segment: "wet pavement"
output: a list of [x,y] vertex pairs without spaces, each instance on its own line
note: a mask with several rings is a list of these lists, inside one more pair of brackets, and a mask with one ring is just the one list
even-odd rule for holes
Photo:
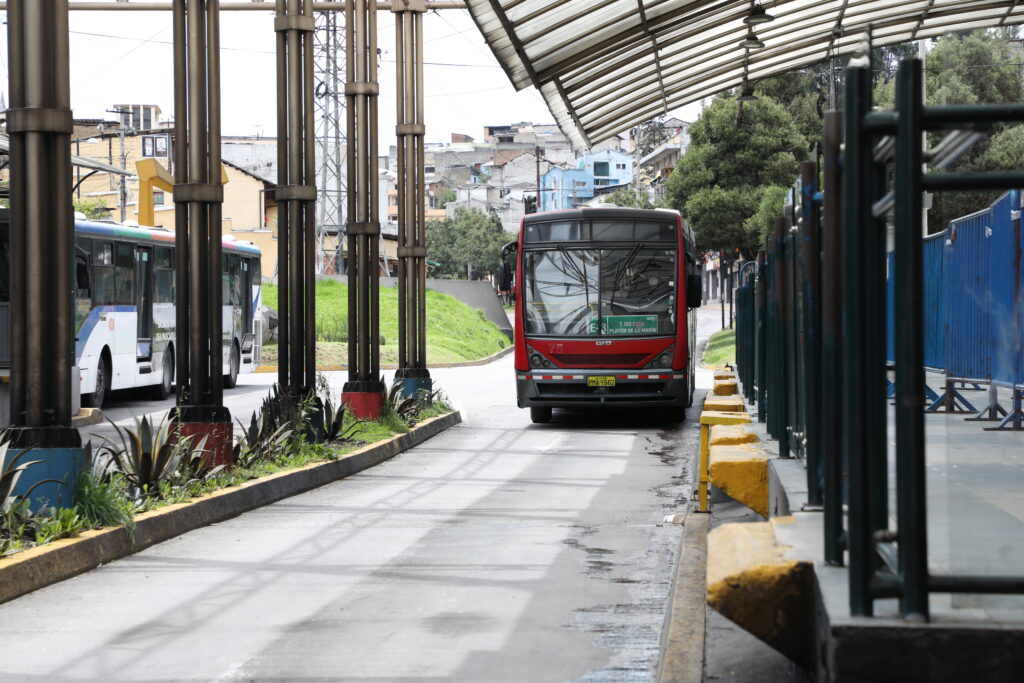
[[[665,516],[685,510],[698,434],[692,421],[673,426],[647,411],[582,414],[557,411],[550,425],[531,425],[527,411],[517,410],[511,356],[486,366],[433,371],[434,378],[462,412],[464,422],[414,449],[361,474],[177,538],[0,607],[0,640],[15,657],[0,658],[0,680],[246,680],[647,681],[654,680],[682,526],[664,522]],[[234,414],[259,403],[272,374],[242,377],[246,385],[227,394]],[[713,317],[702,324],[716,330]]]

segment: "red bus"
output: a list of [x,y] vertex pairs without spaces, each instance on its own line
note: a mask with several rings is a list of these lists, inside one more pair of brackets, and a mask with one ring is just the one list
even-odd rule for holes
[[672,419],[681,420],[694,392],[695,309],[701,302],[701,280],[693,232],[676,211],[617,208],[586,208],[525,215],[517,242],[506,247],[516,252],[515,361],[518,407],[530,409],[533,423],[550,422],[553,407],[644,406],[664,408]]

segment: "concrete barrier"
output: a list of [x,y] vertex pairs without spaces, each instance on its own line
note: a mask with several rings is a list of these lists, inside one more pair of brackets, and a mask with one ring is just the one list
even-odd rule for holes
[[710,480],[712,485],[730,497],[750,508],[766,519],[769,515],[768,457],[766,452],[748,443],[738,445],[711,445],[710,450]]

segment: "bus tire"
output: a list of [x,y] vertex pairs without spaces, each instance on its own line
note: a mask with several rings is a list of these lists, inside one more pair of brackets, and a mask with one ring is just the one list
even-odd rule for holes
[[530,411],[531,421],[536,424],[544,424],[550,422],[552,415],[552,407],[536,406],[531,406]]
[[172,393],[172,389],[174,378],[174,356],[169,345],[165,350],[163,356],[161,382],[151,387],[151,395],[154,400],[165,400]]
[[240,363],[240,354],[238,344],[233,342],[229,358],[229,372],[224,375],[224,387],[229,389],[236,387]]
[[110,383],[110,369],[106,354],[100,354],[97,363],[97,372],[96,383],[94,392],[83,396],[83,403],[90,407],[101,408],[109,391]]

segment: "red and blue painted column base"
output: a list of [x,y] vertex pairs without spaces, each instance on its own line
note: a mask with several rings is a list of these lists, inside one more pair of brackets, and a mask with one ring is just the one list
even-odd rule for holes
[[375,420],[379,418],[383,407],[385,387],[382,381],[352,381],[344,383],[341,400],[355,417],[365,420]]
[[92,450],[82,446],[80,434],[76,428],[52,426],[48,427],[16,427],[9,430],[9,444],[5,465],[17,457],[16,467],[32,463],[20,472],[11,495],[17,498],[29,498],[29,510],[36,511],[45,508],[68,508],[73,506],[80,476],[91,468]]
[[178,438],[191,437],[191,447],[203,450],[204,469],[208,471],[219,466],[232,467],[233,429],[230,412],[225,406],[183,406],[172,410],[171,419],[178,422]]
[[394,382],[400,386],[401,395],[406,398],[421,398],[425,393],[428,398],[432,392],[432,381],[429,372],[426,368],[400,368],[396,370]]

